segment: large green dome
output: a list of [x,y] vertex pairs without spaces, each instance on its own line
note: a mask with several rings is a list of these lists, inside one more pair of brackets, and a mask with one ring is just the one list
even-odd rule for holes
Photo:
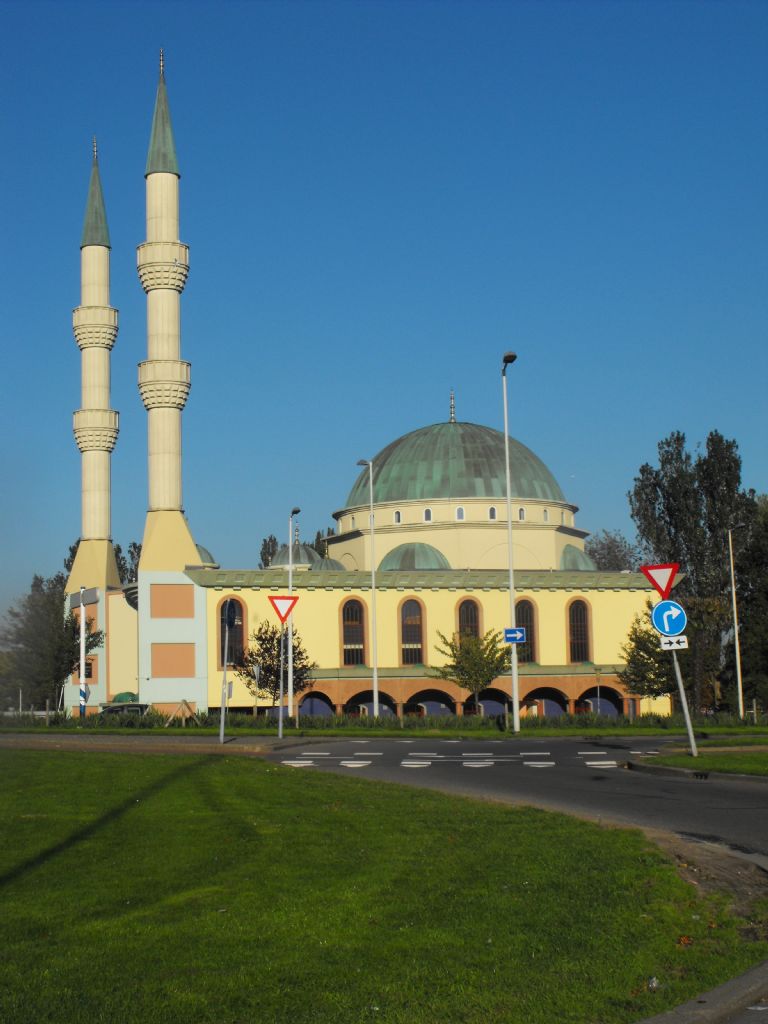
[[[472,423],[443,422],[416,430],[392,442],[373,458],[373,503],[419,500],[486,498],[506,499],[504,436],[502,432]],[[532,499],[561,502],[567,501],[552,473],[532,451],[518,441],[509,438],[512,499]],[[344,507],[351,508],[369,505],[369,472],[367,466],[359,475]]]

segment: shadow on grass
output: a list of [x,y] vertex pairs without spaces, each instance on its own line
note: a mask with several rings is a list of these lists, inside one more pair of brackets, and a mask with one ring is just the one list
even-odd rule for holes
[[210,756],[198,760],[193,763],[177,767],[141,790],[133,793],[119,804],[104,813],[93,822],[78,829],[69,836],[16,866],[0,876],[0,889],[8,885],[99,832],[104,828],[122,817],[140,801],[156,795],[166,789],[179,778],[197,771],[210,762]]

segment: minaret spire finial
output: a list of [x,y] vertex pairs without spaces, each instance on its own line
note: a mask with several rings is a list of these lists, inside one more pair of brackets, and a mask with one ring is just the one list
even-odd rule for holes
[[161,47],[159,57],[159,73],[161,78],[165,77],[164,76],[164,51]]
[[92,139],[93,162],[97,162],[98,157],[97,142],[95,134]]
[[453,389],[451,389],[450,394],[450,411],[449,422],[454,423],[456,422],[455,407],[455,395]]

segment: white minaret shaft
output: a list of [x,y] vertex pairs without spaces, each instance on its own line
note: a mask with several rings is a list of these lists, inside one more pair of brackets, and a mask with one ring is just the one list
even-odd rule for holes
[[81,407],[74,415],[74,434],[82,456],[82,512],[81,541],[109,540],[111,532],[111,456],[118,434],[118,414],[110,408],[110,353],[116,339],[118,328],[118,311],[110,306],[110,243],[94,139],[92,168],[81,247],[81,304],[73,312],[73,327],[76,340],[81,352]]
[[147,241],[138,248],[138,272],[147,297],[147,360],[139,365],[139,390],[148,415],[148,467],[149,511],[182,511],[181,416],[190,388],[190,364],[180,359],[180,296],[185,284],[189,268],[187,247],[179,241],[179,174],[169,114],[162,58],[146,172],[146,221]]

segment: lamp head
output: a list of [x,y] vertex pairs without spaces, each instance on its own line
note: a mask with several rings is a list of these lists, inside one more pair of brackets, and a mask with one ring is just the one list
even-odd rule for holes
[[367,467],[371,465],[371,461],[369,460],[361,459],[357,461],[357,465],[363,467],[361,466]]
[[291,511],[290,516],[292,517],[299,514],[301,510],[297,507],[293,507]]
[[517,358],[517,354],[511,351],[505,353],[502,360],[502,374],[505,375],[507,366],[515,362]]

